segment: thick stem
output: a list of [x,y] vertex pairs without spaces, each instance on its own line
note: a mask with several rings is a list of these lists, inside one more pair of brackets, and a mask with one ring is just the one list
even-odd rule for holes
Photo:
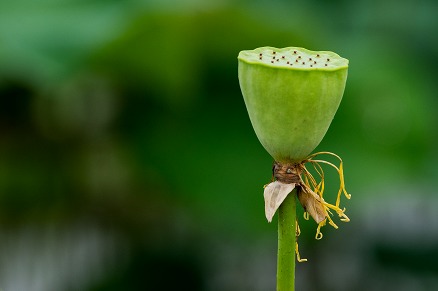
[[296,189],[288,195],[279,208],[278,217],[278,245],[277,268],[277,291],[295,291],[295,256],[296,234]]

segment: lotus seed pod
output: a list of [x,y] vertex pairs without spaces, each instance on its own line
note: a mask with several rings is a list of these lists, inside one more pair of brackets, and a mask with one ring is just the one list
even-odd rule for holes
[[238,58],[239,82],[251,123],[260,142],[267,151],[278,162],[299,162],[305,159],[320,143],[328,129],[341,101],[345,87],[348,69],[348,60],[332,52],[326,51],[311,51],[303,48],[293,47],[282,48],[263,47],[253,50],[240,51]]

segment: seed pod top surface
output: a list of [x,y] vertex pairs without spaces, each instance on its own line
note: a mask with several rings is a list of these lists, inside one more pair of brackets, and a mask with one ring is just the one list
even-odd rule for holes
[[258,138],[263,146],[276,161],[291,162],[298,162],[306,158],[317,146],[324,136],[340,104],[345,87],[348,68],[348,60],[332,52],[326,51],[311,51],[303,48],[293,47],[282,48],[262,47],[254,50],[241,51],[238,56],[239,66],[239,82],[251,122]]
[[244,50],[239,53],[238,59],[247,63],[258,64],[263,64],[270,67],[304,70],[338,70],[344,68],[348,68],[348,60],[331,51],[312,51],[304,48],[292,47],[283,48],[265,47],[261,47],[253,50]]

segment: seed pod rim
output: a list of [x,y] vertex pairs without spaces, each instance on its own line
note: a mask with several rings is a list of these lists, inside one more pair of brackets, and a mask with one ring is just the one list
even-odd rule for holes
[[[250,50],[243,50],[239,52],[238,59],[239,60],[248,64],[264,66],[277,69],[291,70],[312,71],[320,70],[323,71],[335,71],[344,69],[348,69],[349,60],[331,51],[315,51],[309,50],[305,48],[299,47],[290,47],[278,48],[269,46],[265,46]],[[281,53],[285,52],[289,53],[294,51],[301,52],[308,54],[318,54],[331,57],[331,61],[332,66],[322,67],[303,67],[278,65],[277,61],[273,63],[268,63],[260,61],[261,60],[255,57],[261,53],[267,52],[270,50],[277,53]]]

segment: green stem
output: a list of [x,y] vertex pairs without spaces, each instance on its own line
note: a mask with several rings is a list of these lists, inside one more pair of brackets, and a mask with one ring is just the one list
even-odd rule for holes
[[296,234],[295,229],[296,225],[296,189],[290,193],[279,207],[278,218],[278,247],[277,270],[277,291],[295,291],[295,256]]

